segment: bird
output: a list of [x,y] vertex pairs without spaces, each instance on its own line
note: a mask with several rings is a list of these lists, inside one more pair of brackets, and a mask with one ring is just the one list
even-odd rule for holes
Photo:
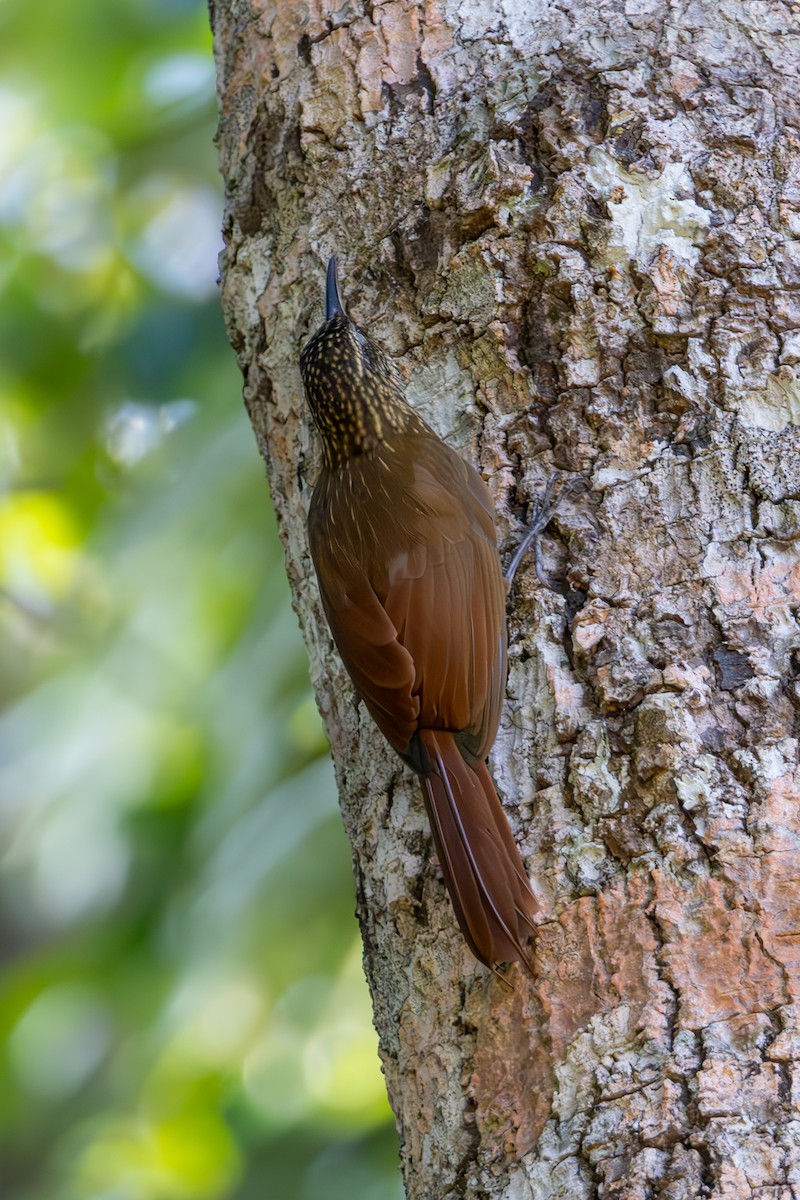
[[422,793],[443,878],[463,937],[476,958],[504,978],[505,965],[517,962],[532,975],[531,941],[537,905],[522,861],[485,761],[497,735],[507,674],[506,584],[498,551],[494,507],[487,486],[474,466],[441,439],[407,400],[398,368],[377,342],[350,320],[342,299],[335,256],[327,267],[325,320],[303,348],[299,363],[307,401],[322,444],[322,466],[308,510],[308,541],[323,606],[334,641],[357,694],[386,740],[422,780]]

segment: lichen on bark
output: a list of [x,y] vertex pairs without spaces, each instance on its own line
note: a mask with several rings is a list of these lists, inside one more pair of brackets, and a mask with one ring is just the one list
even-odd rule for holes
[[[800,469],[800,10],[780,0],[650,0],[642,4],[449,0],[283,4],[215,0],[212,13],[219,76],[221,168],[227,185],[223,302],[258,445],[266,461],[316,691],[332,744],[356,870],[359,913],[389,1095],[398,1119],[407,1192],[413,1198],[453,1197],[786,1200],[800,1193],[800,957],[798,716]],[[303,529],[316,460],[295,362],[319,315],[324,259],[337,251],[353,316],[398,360],[413,401],[441,434],[479,463],[497,503],[502,551],[511,551],[535,494],[555,468],[585,483],[559,510],[545,542],[545,567],[558,589],[543,589],[531,565],[518,580],[510,602],[509,700],[491,765],[541,904],[534,984],[519,977],[512,992],[474,964],[460,939],[434,864],[417,790],[358,710],[322,620]]]

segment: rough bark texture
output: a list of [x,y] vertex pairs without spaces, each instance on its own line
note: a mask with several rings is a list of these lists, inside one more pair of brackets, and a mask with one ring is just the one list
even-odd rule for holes
[[[338,771],[344,818],[353,847],[365,956],[390,1099],[397,1115],[410,1198],[795,1198],[800,1195],[800,827],[797,730],[800,575],[800,245],[800,6],[773,0],[603,0],[591,5],[568,0],[305,0],[216,0],[213,10],[221,105],[220,153],[228,194],[222,295],[231,336],[246,377],[245,396],[281,522],[287,566]],[[497,503],[504,551],[513,547],[530,500],[554,467],[586,477],[587,490],[564,505],[547,537],[544,561],[562,592],[543,590],[529,565],[509,602],[511,653],[508,705],[491,765],[541,904],[535,984],[515,974],[513,992],[473,962],[458,933],[432,855],[418,792],[353,699],[322,620],[303,530],[316,458],[296,366],[299,347],[320,319],[324,261],[337,250],[352,315],[398,359],[424,417],[481,465]]]

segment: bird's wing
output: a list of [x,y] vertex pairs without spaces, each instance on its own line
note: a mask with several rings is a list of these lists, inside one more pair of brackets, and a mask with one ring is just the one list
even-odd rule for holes
[[332,541],[325,534],[323,527],[310,522],[309,539],[325,611],[338,650],[356,689],[382,733],[398,753],[405,753],[418,726],[419,699],[414,693],[414,665],[408,651],[398,642],[396,629],[363,570],[345,569]]
[[419,520],[418,536],[392,559],[384,605],[401,645],[407,650],[414,665],[414,693],[420,700],[419,726],[430,729],[447,729],[460,734],[461,747],[477,758],[485,758],[495,738],[504,692],[506,668],[505,588],[495,542],[494,513],[488,491],[475,470],[454,453],[448,469],[434,473],[422,459],[415,467],[414,496],[431,514]]
[[[338,650],[360,696],[392,747],[405,754],[417,728],[451,729],[468,755],[485,759],[495,737],[504,690],[506,665],[505,588],[495,544],[494,511],[488,491],[475,469],[437,440],[435,457],[428,456],[426,438],[418,438],[418,451],[404,460],[409,466],[402,489],[388,489],[392,501],[383,508],[375,485],[358,506],[347,505],[336,492],[318,484],[309,518],[309,541],[326,613]],[[365,532],[370,528],[380,531],[374,539]]]

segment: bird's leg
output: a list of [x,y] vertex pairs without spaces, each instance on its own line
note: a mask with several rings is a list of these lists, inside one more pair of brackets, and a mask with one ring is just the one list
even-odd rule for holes
[[496,966],[491,966],[490,968],[495,977],[503,984],[513,992],[517,991],[513,984],[501,970]]
[[543,586],[550,587],[550,583],[545,577],[541,561],[540,536],[553,516],[562,493],[556,494],[556,484],[563,474],[560,470],[550,474],[542,493],[533,502],[531,523],[514,555],[505,575],[509,588],[512,586],[515,575],[523,558],[531,546],[534,545],[535,564],[537,576]]

